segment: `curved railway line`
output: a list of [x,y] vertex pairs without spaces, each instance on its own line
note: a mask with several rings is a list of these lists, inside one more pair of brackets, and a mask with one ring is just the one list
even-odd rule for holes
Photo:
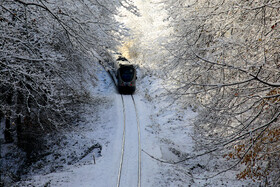
[[[141,141],[140,124],[139,117],[137,109],[135,100],[133,95],[120,95],[121,97],[123,109],[123,133],[122,140],[121,157],[120,161],[119,168],[117,183],[117,187],[121,187],[124,182],[124,187],[128,184],[135,186],[141,187]],[[138,147],[134,147],[135,143],[129,142],[128,143],[127,136],[130,136],[129,141],[137,141]],[[134,112],[130,111],[128,112],[127,108],[132,108],[131,106],[133,104]],[[136,164],[138,166],[135,168],[131,167]],[[128,170],[132,168],[134,170]],[[128,113],[130,116],[129,118]],[[134,181],[137,180],[137,184],[136,181]]]
[[[126,95],[120,94],[122,102],[123,112],[123,128],[122,141],[120,161],[118,171],[117,182],[116,186],[119,187],[134,186],[141,187],[141,141],[140,124],[139,115],[137,109],[136,103],[133,95]],[[109,70],[105,68],[104,64],[100,60],[99,62],[107,72],[111,78],[116,88],[117,88],[117,83],[116,78],[113,73]],[[134,108],[134,117],[132,111],[128,111],[127,109],[131,109]],[[131,141],[136,141],[137,143],[132,143],[126,140],[129,139]],[[133,145],[138,144],[137,148]],[[130,136],[128,139],[126,136]],[[134,165],[137,167],[132,167]],[[130,169],[133,168],[133,171]]]

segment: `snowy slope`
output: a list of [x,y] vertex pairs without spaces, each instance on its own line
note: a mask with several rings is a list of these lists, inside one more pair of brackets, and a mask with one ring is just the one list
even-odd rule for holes
[[[81,128],[75,132],[69,132],[65,141],[77,144],[79,148],[85,145],[83,143],[91,141],[100,143],[102,147],[101,155],[98,154],[98,150],[94,150],[79,161],[63,165],[60,169],[54,172],[43,171],[39,174],[26,175],[26,179],[16,184],[23,187],[28,185],[41,186],[47,185],[54,186],[96,186],[101,187],[116,186],[118,175],[121,156],[121,149],[123,129],[123,111],[121,97],[116,91],[110,78],[104,70],[100,69],[99,78],[99,85],[95,89],[91,89],[92,96],[96,97],[98,96],[104,98],[104,102],[97,115],[91,116],[87,114],[85,123],[76,125]],[[124,99],[126,114],[126,142],[122,176],[121,181],[121,186],[137,186],[137,158],[137,153],[138,149],[137,144],[137,129],[135,112],[133,113],[135,109],[130,96],[126,95]],[[146,136],[145,129],[151,124],[149,116],[150,105],[140,96],[136,93],[134,97],[139,114],[140,128],[142,132],[142,142],[144,150],[153,145],[153,141]],[[153,178],[153,173],[157,173],[157,162],[150,159],[145,155],[143,155],[142,162],[142,180],[143,186],[152,186]],[[67,154],[67,148],[60,154]],[[77,148],[75,151],[83,153],[81,149]],[[106,100],[111,103],[106,105]],[[92,157],[95,156],[95,164]]]
[[[151,141],[143,146],[143,151],[150,162],[156,162],[157,168],[148,180],[154,181],[146,186],[243,186],[241,185],[250,186],[249,181],[239,181],[234,178],[238,170],[231,170],[223,174],[216,177],[212,177],[219,171],[227,168],[228,166],[225,160],[220,160],[209,156],[201,157],[178,164],[165,164],[155,160],[158,159],[172,162],[181,160],[191,155],[195,155],[195,142],[191,139],[194,134],[191,124],[192,119],[196,116],[195,109],[191,107],[192,103],[189,100],[189,104],[183,105],[174,99],[164,87],[172,87],[172,82],[170,84],[161,79],[156,75],[163,75],[164,73],[161,68],[156,65],[167,59],[169,52],[162,46],[167,42],[169,34],[174,31],[168,25],[167,13],[164,9],[164,4],[157,0],[135,0],[134,2],[139,9],[141,16],[137,17],[133,15],[125,10],[121,10],[121,16],[117,19],[126,25],[130,30],[132,36],[124,38],[125,44],[119,49],[123,54],[133,62],[138,64],[141,70],[137,76],[141,78],[138,83],[138,93],[146,104],[151,107],[149,117],[151,123],[145,127],[145,136]],[[217,168],[218,163],[222,163],[225,168]],[[156,157],[152,159],[149,155]]]
[[[189,106],[183,107],[172,98],[164,88],[165,82],[157,77],[157,67],[152,67],[149,62],[162,59],[166,54],[160,50],[160,45],[170,30],[164,30],[164,12],[155,12],[155,5],[148,1],[135,0],[135,4],[139,7],[142,17],[135,18],[122,11],[123,16],[121,20],[131,30],[132,36],[126,40],[132,42],[121,50],[131,57],[130,61],[139,65],[138,72],[137,89],[134,96],[139,116],[141,135],[141,187],[194,186],[249,186],[248,181],[239,181],[235,179],[236,170],[206,180],[204,177],[212,174],[207,167],[215,167],[215,161],[210,157],[201,157],[178,164],[163,163],[158,160],[171,161],[178,161],[195,153],[195,144],[192,139],[193,131],[191,121],[196,115],[195,111]],[[126,187],[137,186],[136,178],[137,166],[137,143],[134,107],[129,96],[124,97],[126,112],[124,117],[121,97],[116,91],[110,78],[101,67],[98,75],[99,83],[96,88],[88,86],[91,98],[99,98],[98,108],[93,108],[86,106],[87,113],[82,114],[85,120],[77,125],[77,131],[70,132],[65,135],[67,144],[59,153],[67,155],[70,149],[82,157],[74,162],[65,162],[60,168],[50,172],[44,169],[39,173],[35,172],[31,175],[27,175],[25,180],[16,184],[20,186],[83,186],[106,187],[117,186],[122,144],[123,126],[124,118],[127,124],[126,145],[124,159],[123,175],[120,185]],[[98,142],[102,147],[101,156],[97,148],[84,155],[85,149]],[[156,10],[160,10],[160,5],[158,5]]]
[[[120,120],[119,116],[122,111],[118,107],[119,103],[116,99],[117,95],[112,82],[104,70],[100,68],[99,79],[99,86],[94,89],[89,87],[92,97],[100,97],[101,101],[97,112],[96,108],[87,108],[88,112],[84,114],[85,121],[77,125],[77,131],[67,133],[65,142],[70,142],[76,148],[75,152],[81,152],[80,155],[83,155],[84,151],[81,147],[85,146],[88,147],[93,143],[99,142],[102,146],[102,151],[100,156],[98,150],[94,150],[80,160],[62,166],[61,170],[52,173],[44,174],[48,171],[43,172],[39,175],[33,174],[33,176],[27,176],[26,182],[19,182],[20,186],[27,186],[30,184],[37,186],[48,184],[52,186],[92,186],[94,183],[97,186],[113,186],[117,179],[113,180],[117,175],[118,171],[117,168],[119,161],[119,144],[121,144],[121,138],[122,128],[118,126]],[[67,147],[59,154],[67,154],[69,147]],[[95,160],[96,164],[94,164],[93,156],[95,156]],[[108,180],[109,177],[112,180]]]
[[[192,128],[190,124],[191,119],[197,115],[189,108],[183,109],[179,107],[173,99],[166,94],[161,81],[141,69],[138,69],[138,88],[134,96],[140,120],[142,157],[141,160],[142,171],[141,186],[149,187],[182,186],[249,186],[247,182],[237,181],[233,172],[228,173],[211,179],[206,180],[202,179],[207,172],[207,169],[203,168],[209,160],[204,160],[200,158],[177,164],[160,163],[157,159],[169,161],[177,161],[193,153],[194,144],[191,138],[192,133]],[[99,85],[95,89],[91,89],[92,96],[98,96],[103,99],[98,112],[95,116],[84,114],[80,115],[86,115],[86,119],[84,123],[78,124],[79,130],[70,132],[66,136],[67,142],[71,142],[71,145],[76,144],[75,151],[83,153],[81,147],[86,143],[100,143],[103,148],[100,156],[97,150],[93,150],[83,158],[69,164],[65,164],[59,169],[53,172],[42,171],[38,174],[27,175],[25,180],[19,182],[15,186],[82,186],[89,186],[104,187],[117,186],[119,167],[121,156],[121,146],[123,130],[123,113],[121,97],[116,91],[110,78],[104,70],[100,69],[99,78]],[[129,96],[125,96],[127,134],[126,138],[127,144],[124,160],[123,174],[120,186],[137,186],[137,159],[137,138],[135,134],[136,129],[134,107]],[[69,147],[64,148],[60,154],[67,154]],[[93,158],[94,154],[96,159],[94,164]],[[215,162],[210,165],[215,167]],[[93,112],[97,112],[95,108]]]

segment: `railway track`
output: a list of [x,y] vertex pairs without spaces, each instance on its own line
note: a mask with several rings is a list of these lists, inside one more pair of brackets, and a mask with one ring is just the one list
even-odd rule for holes
[[141,187],[141,139],[140,126],[139,115],[137,109],[136,103],[133,95],[121,95],[122,104],[123,108],[123,133],[122,140],[121,157],[120,161],[119,168],[117,183],[117,187],[128,186],[134,186]]
[[[136,187],[141,187],[141,141],[140,124],[139,115],[137,109],[136,103],[133,95],[125,95],[121,94],[122,105],[123,109],[123,129],[122,140],[121,153],[118,173],[117,182],[117,187],[124,187],[129,186]],[[106,70],[105,66],[101,63],[100,63],[108,73],[117,89],[117,81],[115,76],[113,72],[109,70]],[[128,111],[129,108],[132,111]]]

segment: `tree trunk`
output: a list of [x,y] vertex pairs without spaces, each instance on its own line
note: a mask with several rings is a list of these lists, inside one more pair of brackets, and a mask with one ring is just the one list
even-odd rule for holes
[[5,123],[4,138],[6,143],[9,143],[13,142],[12,134],[11,133],[10,128],[11,124],[9,123],[11,123],[10,116],[6,116]]

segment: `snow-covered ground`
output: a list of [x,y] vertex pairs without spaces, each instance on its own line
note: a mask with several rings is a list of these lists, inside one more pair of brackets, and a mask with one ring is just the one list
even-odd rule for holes
[[[236,180],[233,172],[227,173],[211,179],[206,180],[202,179],[207,172],[206,167],[209,167],[210,160],[195,159],[178,164],[161,163],[157,159],[168,161],[177,161],[192,154],[194,145],[191,136],[193,132],[190,121],[197,114],[188,107],[184,109],[180,108],[172,98],[167,96],[160,80],[139,68],[138,71],[138,88],[134,96],[139,117],[141,133],[142,163],[141,162],[142,169],[141,186],[149,187],[182,186],[248,186],[248,183]],[[98,97],[101,99],[99,109],[87,107],[88,112],[80,115],[85,115],[84,121],[77,125],[77,129],[65,135],[63,139],[65,146],[59,150],[55,149],[56,154],[60,154],[59,158],[65,158],[65,156],[76,151],[76,155],[80,155],[80,159],[74,161],[61,159],[59,168],[52,172],[45,167],[26,176],[25,180],[19,182],[14,186],[89,186],[104,187],[117,186],[120,160],[123,128],[123,111],[121,97],[116,91],[112,82],[106,72],[100,68],[99,75],[99,84],[95,89],[91,89],[91,97]],[[137,186],[137,175],[134,168],[137,167],[137,154],[135,150],[137,146],[137,137],[133,136],[135,129],[135,118],[134,107],[129,96],[125,96],[124,99],[126,109],[127,133],[126,140],[132,148],[127,148],[126,156],[124,156],[124,162],[127,173],[123,175],[124,179],[119,186]],[[88,152],[84,150],[97,143],[102,144],[102,152],[98,154],[99,148],[94,149]],[[52,162],[54,158],[50,157],[48,162]],[[214,162],[210,166],[215,166]],[[95,164],[93,157],[95,157]]]
[[[201,157],[176,164],[163,163],[158,160],[171,161],[178,161],[192,155],[195,150],[195,144],[192,139],[193,131],[191,120],[196,116],[196,112],[189,106],[182,106],[169,96],[164,87],[164,81],[155,76],[156,68],[149,65],[149,61],[159,60],[167,54],[161,50],[160,45],[170,30],[165,30],[165,12],[160,12],[160,4],[151,4],[151,1],[136,0],[135,4],[139,7],[142,17],[134,17],[122,10],[120,20],[130,28],[132,33],[136,31],[134,35],[127,39],[126,47],[121,48],[122,52],[126,52],[132,62],[138,64],[137,74],[138,72],[137,89],[134,95],[139,118],[141,137],[141,187],[194,186],[249,186],[248,182],[235,180],[236,172],[231,171],[210,179],[202,179],[207,175],[213,175],[207,168],[215,166],[217,160],[211,161],[211,156]],[[33,170],[28,173],[22,181],[18,182],[15,186],[83,186],[106,187],[117,186],[122,145],[123,125],[124,119],[121,96],[117,92],[111,79],[100,66],[98,77],[98,87],[88,86],[89,94],[89,99],[94,105],[84,105],[85,112],[81,114],[81,119],[73,131],[66,132],[62,136],[60,145],[54,145],[51,150],[55,152],[45,157],[43,163],[39,161],[32,166]],[[136,120],[135,110],[129,95],[124,97],[127,132],[126,140],[127,146],[124,161],[126,172],[120,186],[128,187],[135,186],[137,178],[135,170],[137,166],[137,140],[135,136]]]
[[[53,150],[62,158],[74,152],[79,152],[75,155],[81,155],[80,159],[74,161],[61,159],[60,168],[53,172],[49,172],[48,167],[41,168],[40,173],[32,172],[26,176],[25,180],[19,182],[15,186],[42,186],[46,185],[55,186],[99,186],[97,187],[117,186],[118,173],[121,156],[123,125],[124,120],[122,102],[121,96],[117,93],[112,82],[106,72],[100,68],[99,75],[99,86],[91,90],[91,96],[95,98],[99,97],[103,99],[98,111],[94,108],[87,107],[88,112],[84,114],[84,121],[77,125],[77,131],[73,131],[66,134],[63,139],[65,147]],[[168,159],[174,158],[168,148],[162,148],[159,144],[157,135],[161,132],[159,125],[152,116],[155,110],[159,106],[153,106],[147,93],[137,90],[134,96],[139,118],[142,149],[152,155],[159,158]],[[137,169],[135,173],[135,167],[137,167],[137,135],[136,116],[133,104],[130,95],[124,96],[126,131],[126,143],[121,186],[137,186]],[[160,186],[162,175],[158,162],[143,152],[141,160],[142,171],[141,180],[142,186]],[[89,147],[97,142],[102,145],[102,149],[101,154],[98,153],[99,148],[93,150],[85,155],[85,149],[81,147]],[[143,79],[143,84],[150,84],[149,79]],[[145,87],[139,83],[139,89]],[[52,162],[53,157],[49,157],[49,162]],[[172,116],[172,111],[169,112],[168,116]],[[75,150],[68,146],[75,146]],[[162,116],[162,120],[168,117]]]

